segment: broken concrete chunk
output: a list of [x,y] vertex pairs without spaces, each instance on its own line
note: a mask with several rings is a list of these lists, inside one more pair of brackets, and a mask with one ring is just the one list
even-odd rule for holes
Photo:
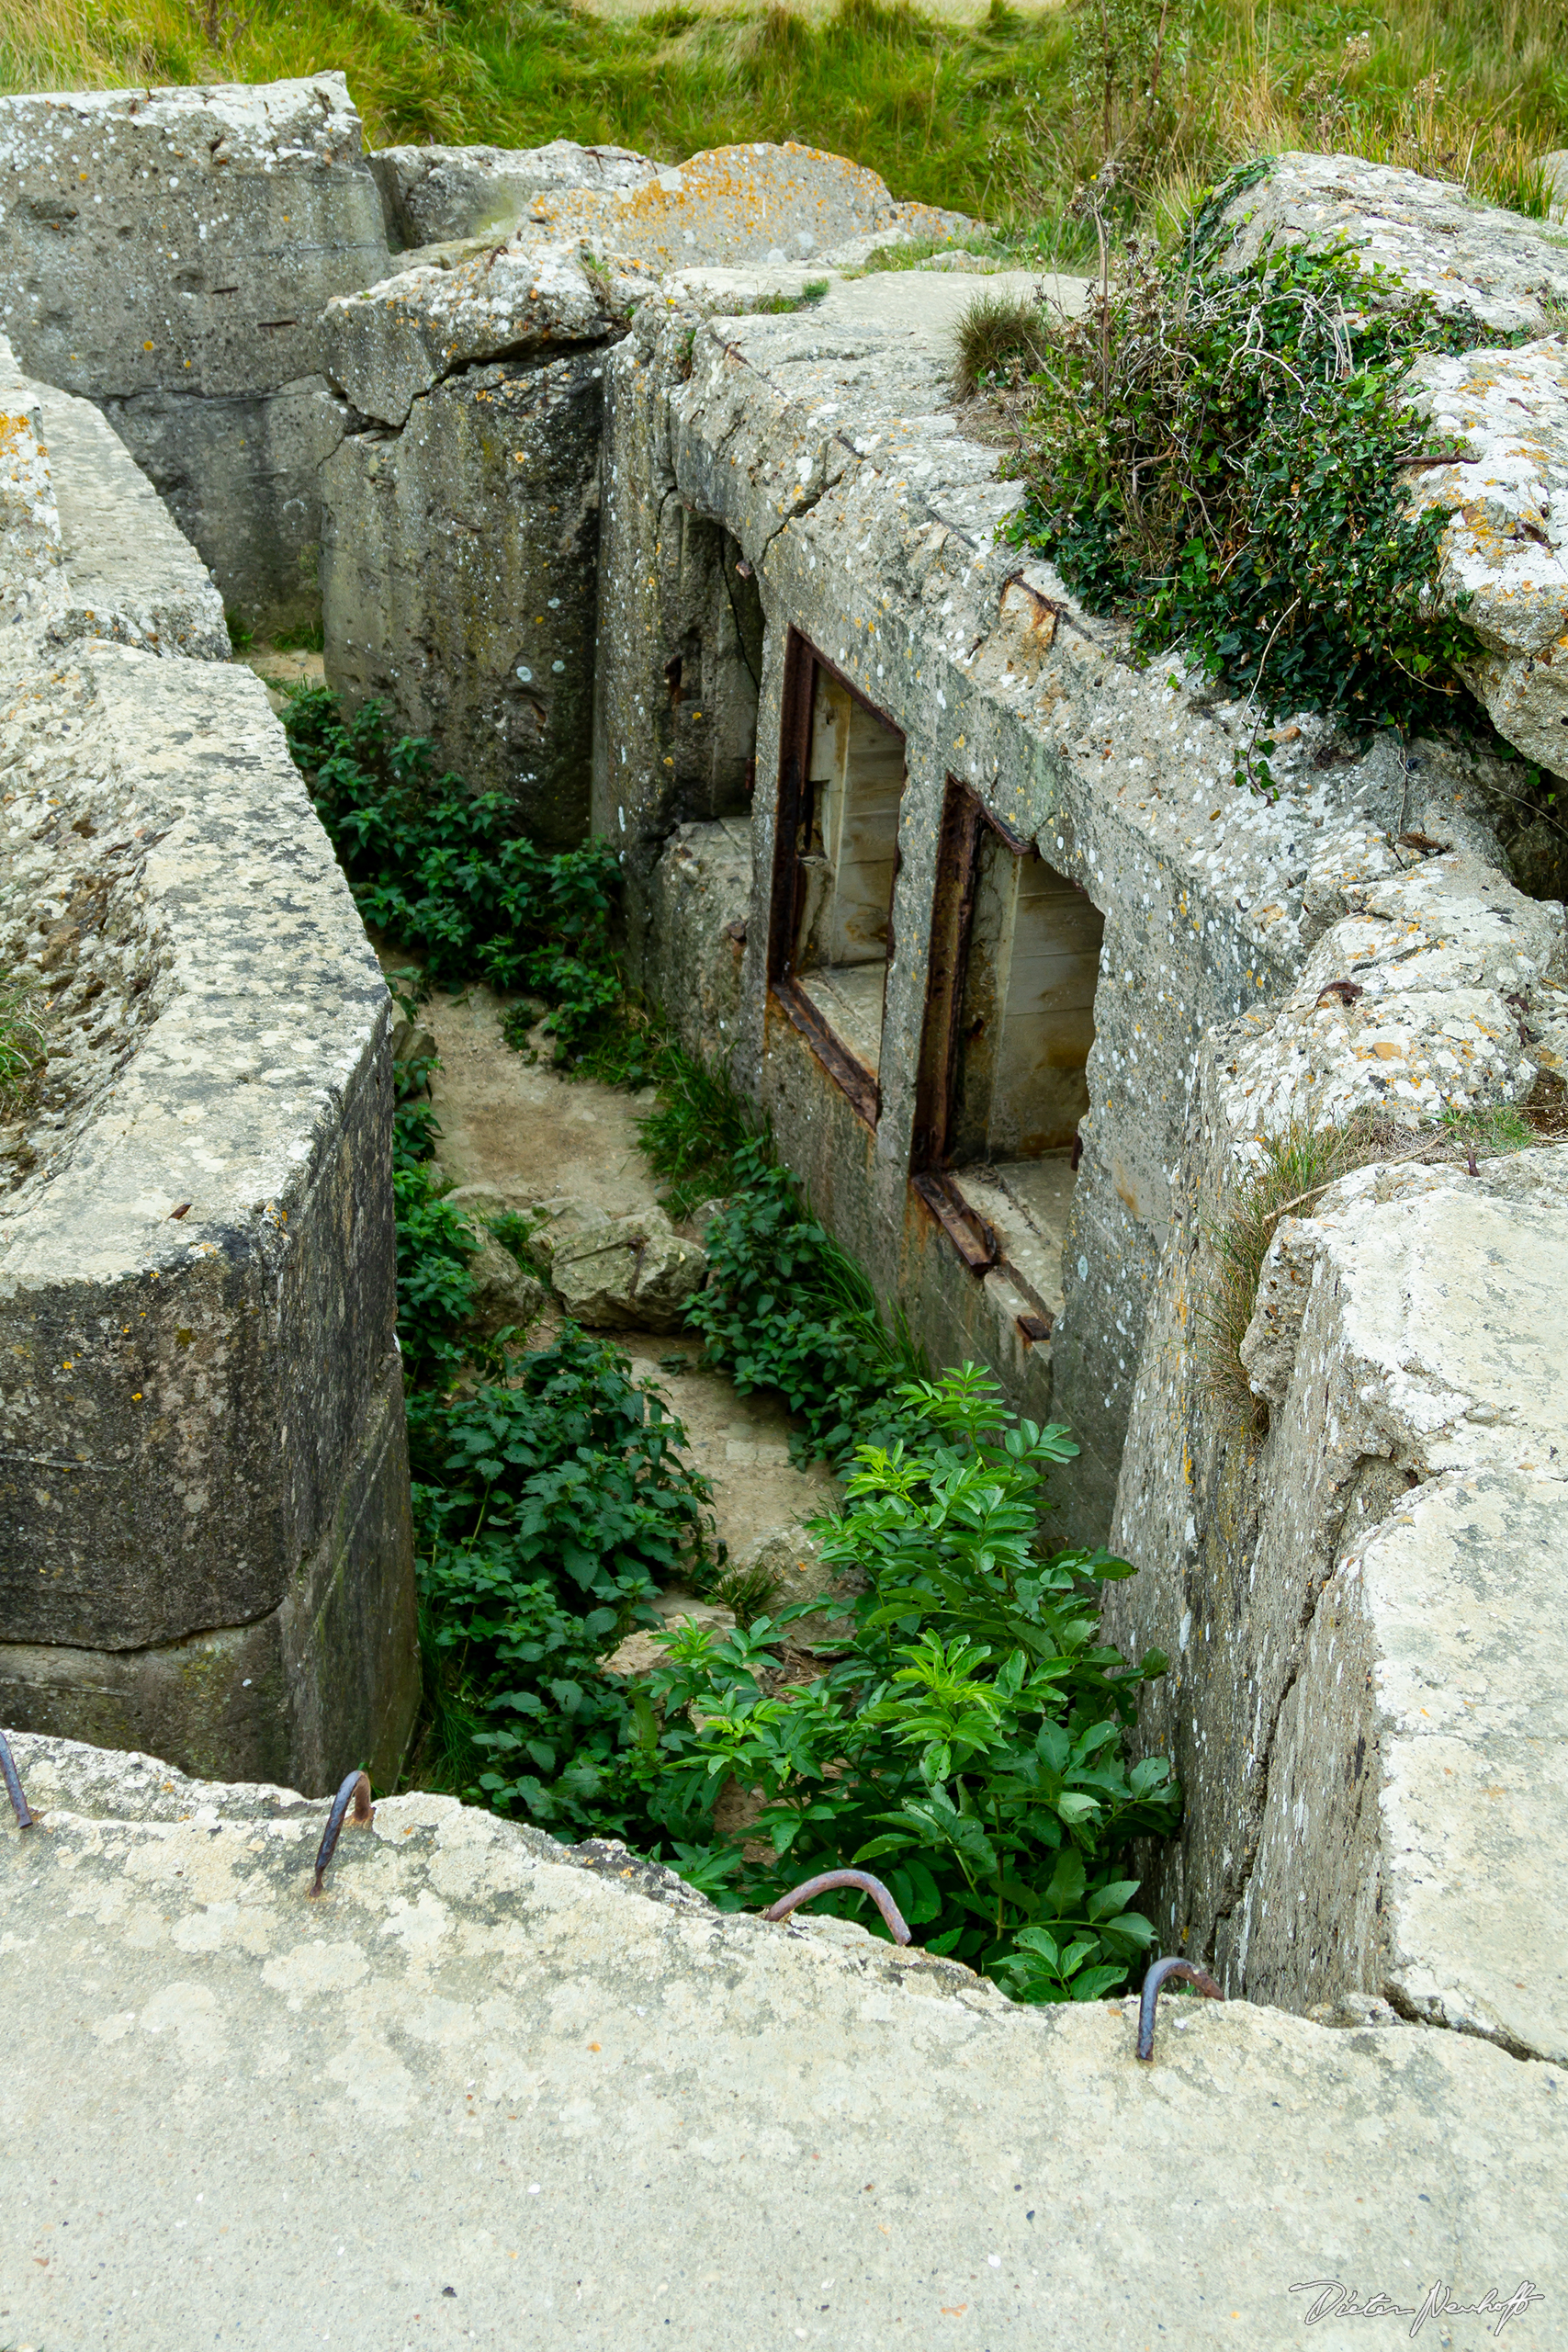
[[792,1525],[765,1532],[743,1551],[737,1565],[744,1572],[760,1573],[768,1578],[769,1592],[761,1611],[775,1619],[783,1609],[820,1599],[826,1605],[785,1629],[789,1639],[809,1645],[814,1636],[828,1639],[846,1637],[853,1628],[842,1610],[864,1580],[845,1577],[822,1557],[815,1539],[802,1527]]
[[328,303],[323,322],[328,373],[357,409],[387,424],[401,427],[415,398],[474,360],[548,355],[553,345],[603,340],[614,323],[603,298],[578,261],[575,241],[490,250],[456,268],[417,267]]
[[1443,315],[1466,314],[1494,328],[1540,335],[1553,331],[1555,306],[1568,302],[1568,249],[1522,215],[1475,203],[1458,187],[1409,171],[1347,156],[1289,153],[1279,156],[1266,179],[1237,190],[1226,207],[1210,252],[1214,266],[1238,270],[1256,259],[1270,242],[1327,250],[1348,246],[1364,271],[1382,270],[1382,285],[1368,288],[1371,301],[1391,307],[1427,292]]
[[529,215],[544,234],[585,237],[595,250],[664,274],[701,264],[784,263],[820,260],[829,250],[868,234],[893,243],[892,232],[944,242],[974,230],[973,221],[927,207],[897,203],[879,175],[847,159],[794,143],[749,142],[700,153],[679,166],[660,170],[639,186],[602,195],[585,190],[541,196]]
[[1568,775],[1568,345],[1554,336],[1517,348],[1427,357],[1413,372],[1414,399],[1428,418],[1433,447],[1459,446],[1459,462],[1420,469],[1412,491],[1416,508],[1441,507],[1450,512],[1441,550],[1441,593],[1483,641],[1483,654],[1464,674],[1500,733],[1527,756],[1559,775]]
[[474,1305],[467,1325],[477,1336],[488,1339],[507,1327],[525,1329],[540,1314],[547,1295],[542,1283],[523,1269],[508,1249],[486,1234],[467,1267]]
[[551,1285],[568,1316],[588,1329],[638,1328],[669,1332],[680,1328],[686,1301],[701,1288],[706,1277],[706,1257],[699,1245],[676,1236],[664,1212],[651,1207],[627,1217],[611,1218],[590,1213],[567,1213],[542,1229],[534,1245],[549,1266]]
[[530,150],[510,150],[489,146],[396,146],[376,152],[367,159],[381,196],[389,243],[409,249],[485,235],[506,235],[524,219],[536,197],[571,190],[603,192],[635,187],[656,175],[660,167],[649,158],[617,146],[583,146],[564,139]]

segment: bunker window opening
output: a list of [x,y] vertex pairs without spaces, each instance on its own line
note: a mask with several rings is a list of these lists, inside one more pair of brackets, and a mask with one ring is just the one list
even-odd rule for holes
[[932,922],[916,1118],[913,1182],[976,1274],[998,1266],[1023,1297],[1025,1337],[1046,1337],[1063,1303],[1062,1261],[1075,1180],[1079,1125],[1089,1105],[1086,1066],[1094,1037],[1094,1001],[1105,922],[1085,892],[989,813],[967,787],[950,777],[944,805]]
[[797,636],[791,639],[787,663],[771,965],[774,990],[827,1069],[871,1125],[876,1119],[886,973],[892,953],[892,904],[898,861],[898,825],[906,776],[904,738]]

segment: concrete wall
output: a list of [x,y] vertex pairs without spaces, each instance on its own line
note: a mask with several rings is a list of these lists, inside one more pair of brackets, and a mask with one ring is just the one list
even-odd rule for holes
[[552,847],[581,841],[590,789],[603,359],[593,348],[540,366],[476,366],[414,400],[403,427],[348,435],[324,468],[323,605],[332,684],[355,704],[373,695],[387,703],[409,729],[434,737],[442,762],[475,788],[509,794],[530,831]]
[[[643,312],[608,358],[601,560],[601,597],[593,828],[622,845],[634,957],[645,952],[663,843],[689,810],[679,791],[665,668],[706,608],[690,592],[684,549],[718,526],[751,567],[765,615],[739,1063],[822,1213],[906,1312],[936,1363],[975,1354],[994,1365],[1021,1405],[1070,1420],[1083,1453],[1064,1484],[1065,1526],[1096,1541],[1109,1529],[1128,1413],[1206,1034],[1280,997],[1324,922],[1311,890],[1314,863],[1341,832],[1420,823],[1419,811],[1481,808],[1473,763],[1426,745],[1405,765],[1389,746],[1363,752],[1304,720],[1280,753],[1288,786],[1278,806],[1235,789],[1230,779],[1247,716],[1182,681],[1179,664],[1134,672],[1119,629],[1079,613],[1049,566],[1024,564],[999,533],[1020,493],[995,480],[995,454],[958,434],[947,411],[948,322],[968,298],[963,280],[915,272],[837,285],[825,301],[794,316],[734,315],[756,298],[756,277],[707,271],[693,285],[684,318]],[[1105,922],[1060,1317],[1045,1343],[1020,1331],[1030,1306],[1005,1271],[971,1274],[909,1182],[942,808],[951,775],[1086,893]],[[905,735],[906,769],[875,1130],[860,1118],[765,983],[787,639],[795,629]]]
[[[1561,2057],[1568,2046],[1568,1979],[1556,1947],[1553,1881],[1540,1856],[1562,1812],[1565,1745],[1559,1612],[1568,1496],[1564,1491],[1561,1321],[1568,1165],[1560,1148],[1431,1164],[1434,1106],[1517,1102],[1568,1049],[1568,971],[1562,907],[1530,900],[1464,852],[1381,854],[1371,845],[1340,870],[1339,912],[1272,1019],[1207,1045],[1134,1399],[1112,1540],[1142,1572],[1109,1596],[1107,1630],[1129,1652],[1162,1647],[1172,1668],[1146,1695],[1141,1737],[1176,1761],[1187,1799],[1180,1839],[1149,1863],[1164,1940],[1209,1958],[1233,1990],[1303,2008],[1352,1987],[1387,1998],[1402,2014],[1484,2035],[1520,2053]],[[1386,1121],[1382,1159],[1280,1220],[1240,1352],[1259,1409],[1215,1393],[1208,1367],[1217,1272],[1213,1238],[1269,1138],[1363,1112]],[[1324,993],[1354,968],[1359,995]]]
[[[175,1762],[326,1787],[355,1761],[395,1772],[418,1695],[406,1455],[395,1339],[388,997],[355,909],[256,678],[209,656],[225,643],[217,594],[96,413],[21,381],[6,367],[0,413],[4,698],[0,746],[7,824],[0,853],[0,955],[43,1025],[48,1064],[0,1136],[0,1721],[152,1750]],[[139,599],[118,605],[129,540],[147,528]]]
[[0,97],[0,327],[34,379],[95,401],[147,473],[217,579],[225,603],[253,629],[300,625],[319,616],[320,465],[343,435],[350,413],[322,375],[321,311],[329,296],[385,274],[386,246],[379,196],[361,150],[361,126],[341,74],[288,83]]

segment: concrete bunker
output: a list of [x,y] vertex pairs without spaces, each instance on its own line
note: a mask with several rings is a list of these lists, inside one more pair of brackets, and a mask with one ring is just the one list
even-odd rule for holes
[[[1142,1571],[1113,1596],[1113,1637],[1172,1657],[1141,1734],[1178,1756],[1190,1817],[1160,1880],[1161,1926],[1212,1956],[1232,1987],[1299,2006],[1355,1992],[1529,2055],[1562,2055],[1567,2013],[1533,1836],[1483,1832],[1488,1747],[1507,1743],[1540,1819],[1551,1776],[1514,1729],[1507,1684],[1520,1625],[1554,1624],[1563,1515],[1557,1263],[1562,1182],[1551,1153],[1528,1151],[1496,1172],[1367,1170],[1280,1229],[1243,1356],[1273,1416],[1265,1449],[1236,1441],[1213,1410],[1196,1346],[1209,1231],[1281,1126],[1375,1105],[1413,1130],[1454,1107],[1514,1104],[1568,1058],[1562,910],[1514,886],[1485,759],[1452,743],[1348,742],[1310,718],[1281,732],[1273,801],[1230,789],[1248,719],[1181,665],[1138,671],[1118,624],[1089,616],[1006,535],[1021,492],[953,415],[946,334],[973,288],[937,271],[850,278],[868,239],[930,231],[832,159],[756,149],[739,165],[551,181],[506,245],[380,270],[344,230],[283,377],[236,365],[199,394],[330,403],[332,449],[301,464],[323,520],[329,675],[446,733],[446,754],[480,785],[509,729],[501,698],[556,679],[562,763],[518,805],[548,838],[581,835],[592,734],[592,824],[622,849],[633,965],[687,1043],[727,1056],[822,1214],[939,1363],[983,1358],[1024,1410],[1070,1421],[1081,1448],[1058,1524],[1064,1539],[1114,1542]],[[313,1111],[310,1148],[354,1177],[380,1150],[382,999],[353,936],[342,949],[360,988]],[[1546,413],[1563,365],[1546,298],[1562,266],[1528,222],[1482,223],[1517,258],[1527,349],[1484,356]],[[1435,1241],[1461,1250],[1483,1193],[1487,1259],[1470,1267],[1462,1348],[1427,1387],[1410,1368],[1446,1315]],[[81,662],[112,704],[151,645],[78,603],[48,609],[51,646],[110,634]],[[511,567],[493,636],[440,632],[470,545]],[[370,182],[336,89],[309,164],[356,223]],[[101,109],[13,101],[48,193]],[[345,1247],[297,1170],[299,1333]],[[177,414],[152,363],[123,385],[106,362],[80,390]],[[1457,1930],[1429,1895],[1450,1849],[1485,1889]],[[1468,378],[1441,389],[1478,468],[1498,456]],[[46,362],[48,240],[28,245],[30,364]],[[1511,724],[1506,585],[1490,584],[1498,726]],[[1560,1739],[1560,1675],[1544,1659],[1530,1687],[1542,1747]],[[1444,1762],[1418,1720],[1434,1687],[1465,1706]],[[474,219],[494,217],[480,159],[446,174]],[[159,1216],[160,1281],[200,1226],[173,1227],[184,1180]],[[1562,664],[1530,668],[1531,729],[1554,716]],[[379,1479],[396,1450],[395,1365],[384,1349]],[[69,250],[69,301],[91,305],[86,231]],[[1377,187],[1418,222],[1426,184],[1392,173]],[[308,1497],[312,1560],[339,1561],[316,1510],[342,1465]],[[387,1274],[360,1259],[378,1337],[389,1332]],[[1519,1362],[1483,1295],[1534,1334]],[[1483,1617],[1492,1646],[1483,1672],[1462,1645]],[[213,447],[218,409],[176,411]],[[237,1250],[283,1250],[232,1219]]]

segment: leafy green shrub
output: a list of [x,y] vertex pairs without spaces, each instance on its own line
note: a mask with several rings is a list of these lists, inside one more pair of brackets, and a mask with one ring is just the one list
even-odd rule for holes
[[473,795],[454,775],[432,774],[434,747],[425,738],[392,738],[385,712],[373,701],[345,718],[330,689],[310,689],[291,697],[285,718],[290,751],[310,782],[312,796],[367,923],[419,955],[428,980],[454,980],[479,975],[501,990],[536,989],[553,1005],[552,1024],[568,1048],[579,1047],[621,999],[621,985],[610,949],[609,930],[618,870],[613,852],[600,843],[550,854],[517,831],[515,807],[502,794]]
[[[1117,1860],[1130,1838],[1172,1828],[1179,1802],[1166,1758],[1152,1756],[1129,1769],[1121,1752],[1138,1683],[1166,1668],[1157,1652],[1133,1668],[1096,1638],[1095,1584],[1133,1571],[1103,1552],[1036,1553],[1046,1470],[1077,1453],[1065,1430],[1018,1420],[987,1374],[969,1367],[897,1390],[913,1434],[907,1442],[857,1447],[844,1515],[815,1526],[826,1559],[865,1578],[852,1644],[811,1684],[774,1690],[777,1637],[810,1603],[724,1637],[687,1625],[651,1683],[667,1713],[657,1765],[648,1758],[651,1811],[689,1843],[711,1843],[716,1798],[730,1779],[766,1800],[746,1835],[773,1848],[767,1862],[742,1859],[729,1901],[765,1902],[820,1869],[874,1863],[927,1947],[1003,1977],[1021,1999],[1091,1998],[1117,1984],[1154,1937]],[[847,1915],[865,1900],[848,1890],[822,1900]]]
[[686,1324],[704,1335],[708,1357],[726,1370],[740,1395],[772,1387],[807,1424],[795,1450],[838,1460],[872,1436],[893,1433],[902,1419],[894,1393],[902,1378],[921,1367],[906,1340],[889,1338],[879,1319],[874,1295],[863,1272],[807,1211],[793,1177],[773,1160],[766,1139],[754,1136],[736,1148],[730,1161],[735,1193],[706,1231],[709,1283],[687,1306]]
[[549,1824],[620,1836],[634,1819],[646,1830],[642,1800],[623,1762],[635,1718],[635,1702],[623,1684],[600,1673],[597,1659],[637,1623],[656,1622],[649,1607],[662,1581],[698,1571],[708,1556],[707,1482],[681,1461],[686,1435],[658,1397],[634,1385],[626,1361],[610,1344],[570,1329],[552,1346],[514,1360],[509,1384],[487,1384],[470,1397],[416,1395],[410,1410],[410,1436],[419,1576],[440,1711],[461,1721],[472,1751],[464,1793]]
[[1431,602],[1446,510],[1407,512],[1408,460],[1424,452],[1424,426],[1401,402],[1408,369],[1418,353],[1503,340],[1472,321],[1440,317],[1426,295],[1386,308],[1389,280],[1374,287],[1348,254],[1269,250],[1231,278],[1206,274],[1200,257],[1168,271],[1134,247],[1079,318],[1053,320],[1036,381],[1040,394],[1015,461],[1029,488],[1019,535],[1051,556],[1090,608],[1128,613],[1135,650],[1148,655],[1181,640],[1216,678],[1255,695],[1263,715],[1310,707],[1357,728],[1447,722],[1463,692],[1456,670],[1476,649],[1468,625]]

